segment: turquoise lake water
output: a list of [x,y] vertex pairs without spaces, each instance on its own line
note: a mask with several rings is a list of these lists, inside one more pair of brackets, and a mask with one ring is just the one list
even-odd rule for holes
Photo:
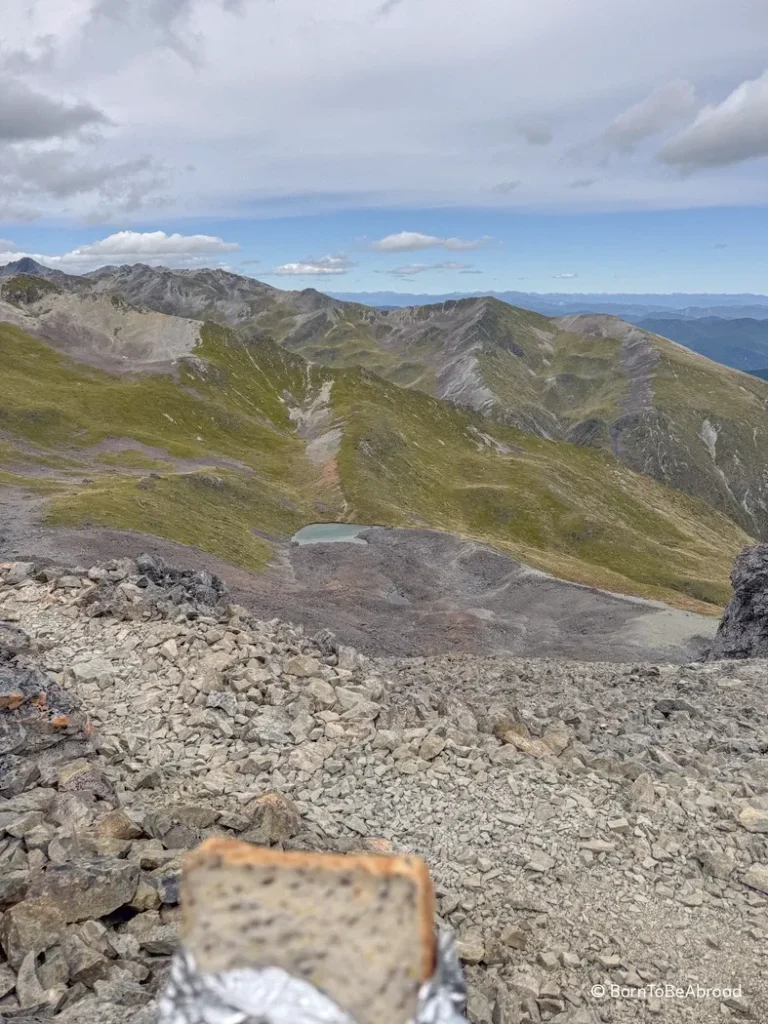
[[365,545],[366,541],[358,537],[359,533],[368,527],[352,524],[319,523],[306,526],[293,535],[292,540],[300,545],[321,543],[344,542]]

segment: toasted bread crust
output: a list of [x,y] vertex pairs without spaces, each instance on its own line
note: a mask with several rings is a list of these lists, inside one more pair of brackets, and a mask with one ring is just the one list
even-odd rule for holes
[[[251,864],[262,867],[314,869],[323,872],[349,873],[350,868],[383,878],[399,876],[411,879],[417,887],[419,913],[423,953],[421,976],[423,982],[433,975],[436,959],[436,947],[433,926],[435,907],[434,891],[427,864],[418,857],[371,854],[337,854],[279,850],[261,847],[224,837],[211,837],[187,855],[184,862],[184,875],[222,863],[232,866]],[[186,932],[185,923],[182,919],[182,938]],[[182,906],[184,884],[182,879]]]

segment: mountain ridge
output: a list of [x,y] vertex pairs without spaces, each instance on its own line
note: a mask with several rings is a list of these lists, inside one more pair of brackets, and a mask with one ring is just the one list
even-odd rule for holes
[[[768,469],[760,452],[768,450],[767,387],[759,378],[725,368],[677,344],[618,319],[599,314],[549,318],[490,297],[451,300],[429,306],[383,311],[330,298],[312,289],[289,292],[222,270],[172,270],[139,265],[99,269],[69,289],[94,297],[119,297],[137,308],[188,319],[209,320],[234,328],[248,345],[275,343],[313,363],[337,369],[363,368],[399,386],[414,389],[547,440],[569,442],[610,452],[633,470],[709,502],[754,536],[768,537]],[[36,304],[58,301],[42,297]]]
[[[276,560],[296,529],[315,521],[344,521],[435,530],[489,545],[556,577],[618,593],[633,594],[712,614],[728,599],[731,558],[750,540],[747,534],[711,507],[631,471],[605,451],[542,438],[412,388],[403,388],[364,368],[313,365],[274,341],[250,339],[231,327],[183,320],[200,333],[191,349],[153,367],[135,355],[129,335],[117,333],[112,354],[121,370],[99,368],[90,343],[77,350],[69,326],[63,341],[38,340],[17,326],[0,323],[0,357],[5,373],[0,415],[0,483],[14,510],[8,521],[29,522],[29,508],[39,507],[45,529],[133,531],[196,546],[233,564],[261,572]],[[63,294],[47,281],[42,297],[20,302],[26,316],[43,315]],[[127,301],[114,295],[64,295],[66,302],[78,305],[84,318],[100,304]],[[128,305],[128,317],[166,317]]]

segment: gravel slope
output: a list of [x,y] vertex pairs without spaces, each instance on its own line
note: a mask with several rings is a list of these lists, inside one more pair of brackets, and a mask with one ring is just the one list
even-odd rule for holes
[[[425,856],[438,886],[440,920],[457,930],[470,984],[470,1019],[487,1024],[589,1024],[638,1021],[705,1022],[768,1017],[768,727],[765,661],[672,665],[591,663],[464,655],[409,659],[369,659],[325,636],[312,641],[294,626],[251,620],[244,610],[188,621],[177,606],[150,611],[134,565],[125,561],[91,572],[91,577],[112,576],[122,603],[98,618],[93,579],[77,575],[41,583],[12,568],[0,590],[0,614],[30,634],[33,656],[88,713],[97,731],[98,764],[133,822],[170,856],[217,829],[306,849],[388,849]],[[177,915],[172,905],[153,911],[135,897],[107,925],[118,941],[127,931],[146,944],[132,956],[150,975],[136,985],[119,975],[66,1010],[65,1020],[138,1020],[152,1006],[153,983],[160,983]],[[17,871],[32,859],[22,829],[11,853]],[[694,990],[675,999],[647,990],[652,984]],[[736,994],[696,997],[696,988],[735,987]],[[263,796],[277,791],[276,812],[265,820]],[[611,996],[611,988],[645,990],[645,996]],[[135,1003],[121,1003],[121,983]],[[8,844],[0,852],[0,865],[8,865]],[[0,1006],[13,1008],[12,991]]]
[[507,652],[525,656],[569,657],[587,661],[664,661],[682,663],[701,657],[714,638],[718,620],[656,603],[613,594],[549,577],[489,547],[453,535],[420,529],[370,528],[363,534],[368,546],[340,543],[293,545],[269,538],[276,552],[274,564],[263,573],[253,573],[193,548],[125,530],[50,528],[39,524],[39,501],[12,487],[0,488],[0,558],[39,559],[86,565],[116,556],[134,558],[146,550],[177,563],[224,575],[236,599],[261,618],[279,617],[315,631],[328,627],[344,642],[372,656],[424,656],[455,652],[482,654]]

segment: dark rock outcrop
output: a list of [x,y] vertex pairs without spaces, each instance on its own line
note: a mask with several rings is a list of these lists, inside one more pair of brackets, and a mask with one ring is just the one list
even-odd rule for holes
[[190,620],[208,614],[218,615],[226,611],[229,601],[229,591],[221,579],[215,574],[175,568],[167,564],[161,557],[143,553],[134,561],[124,559],[112,562],[100,573],[96,585],[83,593],[77,600],[89,616],[96,617],[108,616],[128,620],[142,617],[150,609],[165,613],[182,614]]
[[731,575],[731,582],[735,592],[725,611],[709,655],[709,660],[728,658],[738,659],[768,657],[768,543],[747,548],[737,557]]

